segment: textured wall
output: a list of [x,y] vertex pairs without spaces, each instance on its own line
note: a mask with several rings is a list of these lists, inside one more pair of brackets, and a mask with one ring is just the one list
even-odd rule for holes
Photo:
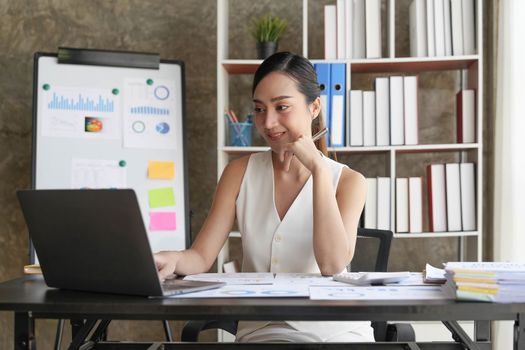
[[[57,47],[62,46],[157,52],[164,58],[180,59],[186,62],[187,112],[187,127],[190,175],[190,205],[194,210],[193,230],[200,227],[209,205],[216,181],[216,141],[215,102],[216,96],[216,3],[212,0],[206,0],[91,1],[69,0],[41,1],[14,1],[0,0],[0,219],[0,282],[22,275],[22,266],[28,262],[26,229],[15,196],[15,188],[26,188],[30,186],[31,157],[32,59],[35,51],[56,52]],[[161,322],[115,322],[110,329],[110,338],[122,338],[163,340]],[[51,348],[55,327],[55,321],[37,321],[38,346],[45,349]],[[12,348],[12,315],[0,312],[0,349]]]
[[[193,232],[198,231],[208,211],[216,180],[216,3],[212,0],[141,0],[84,1],[77,0],[19,1],[0,0],[0,195],[0,282],[22,275],[22,265],[27,263],[27,241],[25,227],[15,197],[15,189],[30,187],[31,138],[32,54],[37,51],[55,52],[58,46],[63,46],[159,52],[163,58],[181,59],[186,62],[187,141],[189,161],[190,205],[195,214],[192,224]],[[248,19],[255,15],[273,13],[287,19],[290,23],[279,49],[301,52],[302,0],[266,0],[262,1],[230,0],[230,58],[254,58],[255,52],[254,43],[246,32]],[[421,138],[427,142],[446,141],[453,139],[453,94],[458,85],[457,73],[451,72],[446,74],[425,73],[420,80],[423,107]],[[429,260],[437,265],[440,261],[432,261],[431,257],[437,253],[445,260],[456,258],[458,239],[425,239],[397,240],[393,247],[391,269],[419,269]],[[110,329],[110,339],[153,340],[164,339],[160,322],[115,322]],[[323,4],[336,1],[309,1],[309,57],[323,58]],[[341,156],[340,160],[369,176],[388,175],[387,158],[384,154]],[[230,87],[231,105],[243,115],[251,110],[250,96],[251,76],[232,76]],[[406,13],[400,12],[396,18],[396,50],[399,55],[407,55]],[[0,311],[0,349],[12,348],[12,315]],[[37,321],[37,332],[40,348],[50,348],[54,335],[55,321]],[[485,125],[490,128],[493,108],[492,102],[492,67],[485,64],[487,101],[491,102],[485,112]],[[485,138],[485,174],[490,174],[493,157],[490,132]],[[449,153],[417,155],[418,161],[455,160],[457,156]],[[353,76],[352,88],[371,89],[371,75]],[[488,195],[484,204],[486,223],[491,223],[490,203],[491,179],[485,175],[485,189]],[[487,35],[486,52],[487,63],[494,63],[495,53],[487,53],[494,45],[492,35]],[[493,2],[489,0],[485,13],[489,22],[492,18]],[[400,11],[407,8],[408,0],[397,0],[396,5]],[[234,239],[233,251],[238,258],[241,254],[238,239]],[[409,175],[423,174],[423,167],[416,167]],[[414,158],[402,156],[399,160],[400,164],[406,164]],[[180,323],[171,322],[178,338]],[[450,128],[442,129],[433,127],[440,123],[448,124]],[[494,27],[491,21],[486,34],[493,32]],[[206,338],[213,339],[213,332],[208,332]]]

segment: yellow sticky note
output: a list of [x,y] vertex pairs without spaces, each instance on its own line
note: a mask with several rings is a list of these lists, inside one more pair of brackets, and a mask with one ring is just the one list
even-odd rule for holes
[[148,161],[148,179],[173,179],[175,175],[175,165],[173,161]]

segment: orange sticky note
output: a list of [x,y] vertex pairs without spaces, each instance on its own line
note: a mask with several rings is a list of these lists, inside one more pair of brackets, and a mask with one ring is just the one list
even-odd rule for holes
[[175,165],[173,161],[148,161],[148,179],[167,179],[169,180],[174,178],[175,174]]

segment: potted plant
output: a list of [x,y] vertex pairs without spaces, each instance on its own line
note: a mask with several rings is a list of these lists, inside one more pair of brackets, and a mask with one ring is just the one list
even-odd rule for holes
[[264,59],[277,51],[278,41],[282,35],[287,26],[287,21],[271,15],[267,15],[257,18],[252,18],[250,25],[250,30],[251,34],[256,41],[257,55],[259,59]]

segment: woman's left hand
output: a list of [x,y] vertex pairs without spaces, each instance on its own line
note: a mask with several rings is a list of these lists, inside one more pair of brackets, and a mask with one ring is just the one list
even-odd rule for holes
[[304,166],[312,172],[314,172],[314,169],[319,165],[322,160],[322,156],[321,154],[310,137],[305,137],[301,135],[293,142],[287,144],[280,150],[279,154],[279,158],[284,164],[285,171],[289,171],[291,163],[294,157],[298,159]]

